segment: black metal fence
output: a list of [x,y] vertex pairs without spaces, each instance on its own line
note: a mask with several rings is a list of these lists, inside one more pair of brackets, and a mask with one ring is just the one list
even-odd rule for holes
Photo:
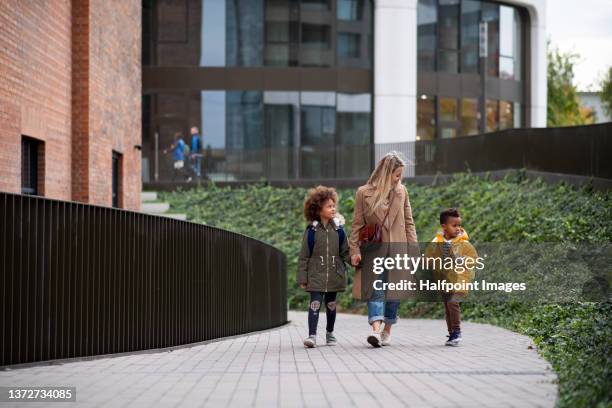
[[[447,139],[426,140],[387,144],[366,144],[326,145],[253,149],[208,149],[200,163],[202,173],[209,179],[218,182],[236,182],[294,180],[311,180],[366,179],[379,159],[390,150],[397,150],[403,153],[409,164],[404,174],[408,177],[458,173],[467,171],[480,172],[514,169],[522,169],[571,175],[612,179],[612,161],[607,157],[612,148],[612,123],[571,127],[510,129],[491,133]],[[160,161],[159,172],[150,175],[145,172],[145,186],[159,189],[162,184],[182,184],[197,183],[197,179],[188,163],[181,172],[174,171],[170,155],[155,159]]]
[[22,363],[160,348],[196,342],[278,326],[287,321],[287,264],[285,255],[276,248],[246,236],[203,225],[123,210],[0,192],[0,366]]
[[596,125],[550,128],[510,129],[493,133],[459,138],[417,142],[415,146],[415,175],[426,175],[439,173],[448,174],[470,170],[476,172],[512,169],[526,169],[536,171],[612,179],[612,162],[609,158],[612,147],[612,122]]

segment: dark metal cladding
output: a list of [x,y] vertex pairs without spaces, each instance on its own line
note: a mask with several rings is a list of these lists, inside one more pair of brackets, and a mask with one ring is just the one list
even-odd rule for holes
[[0,192],[0,366],[176,346],[278,326],[287,322],[287,259],[281,251],[267,244],[239,234],[204,225],[118,209],[48,199],[40,197]]

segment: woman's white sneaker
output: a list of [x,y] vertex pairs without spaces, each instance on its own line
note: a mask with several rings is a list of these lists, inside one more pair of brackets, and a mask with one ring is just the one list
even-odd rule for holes
[[381,342],[382,346],[388,346],[391,344],[390,340],[391,334],[384,331],[382,331],[380,335],[381,339]]

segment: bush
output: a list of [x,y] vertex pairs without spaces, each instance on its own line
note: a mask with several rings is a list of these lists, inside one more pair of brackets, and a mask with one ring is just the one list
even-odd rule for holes
[[[473,242],[553,242],[610,243],[612,239],[612,193],[593,191],[590,187],[574,188],[565,184],[549,185],[539,180],[530,181],[519,170],[497,182],[467,174],[456,175],[448,184],[433,186],[407,185],[417,230],[421,241],[430,240],[439,227],[437,219],[440,209],[446,207],[460,207],[463,222]],[[464,304],[463,319],[495,324],[529,335],[538,347],[539,352],[552,364],[559,377],[560,406],[605,406],[612,403],[609,353],[611,344],[610,304],[582,303],[554,305],[532,305],[507,302],[487,304]],[[305,310],[308,300],[307,294],[295,286],[295,274],[301,237],[306,226],[302,213],[302,204],[307,190],[302,188],[275,188],[260,184],[233,189],[214,187],[160,194],[162,199],[171,203],[173,209],[186,213],[189,219],[234,231],[266,241],[284,251],[288,257],[289,283],[288,297],[291,308]],[[405,317],[443,318],[443,308],[437,303],[403,302],[399,313]],[[354,201],[355,189],[340,189],[338,211],[345,216],[349,234]],[[351,300],[350,288],[338,297],[340,309],[361,314],[365,304]]]

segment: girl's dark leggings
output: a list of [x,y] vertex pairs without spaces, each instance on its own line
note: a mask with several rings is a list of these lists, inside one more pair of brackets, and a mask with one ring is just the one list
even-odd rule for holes
[[308,314],[309,336],[316,335],[316,333],[319,317],[319,313],[322,303],[324,302],[326,306],[326,310],[327,324],[326,329],[329,333],[333,331],[336,317],[336,298],[337,292],[310,292],[310,302]]

